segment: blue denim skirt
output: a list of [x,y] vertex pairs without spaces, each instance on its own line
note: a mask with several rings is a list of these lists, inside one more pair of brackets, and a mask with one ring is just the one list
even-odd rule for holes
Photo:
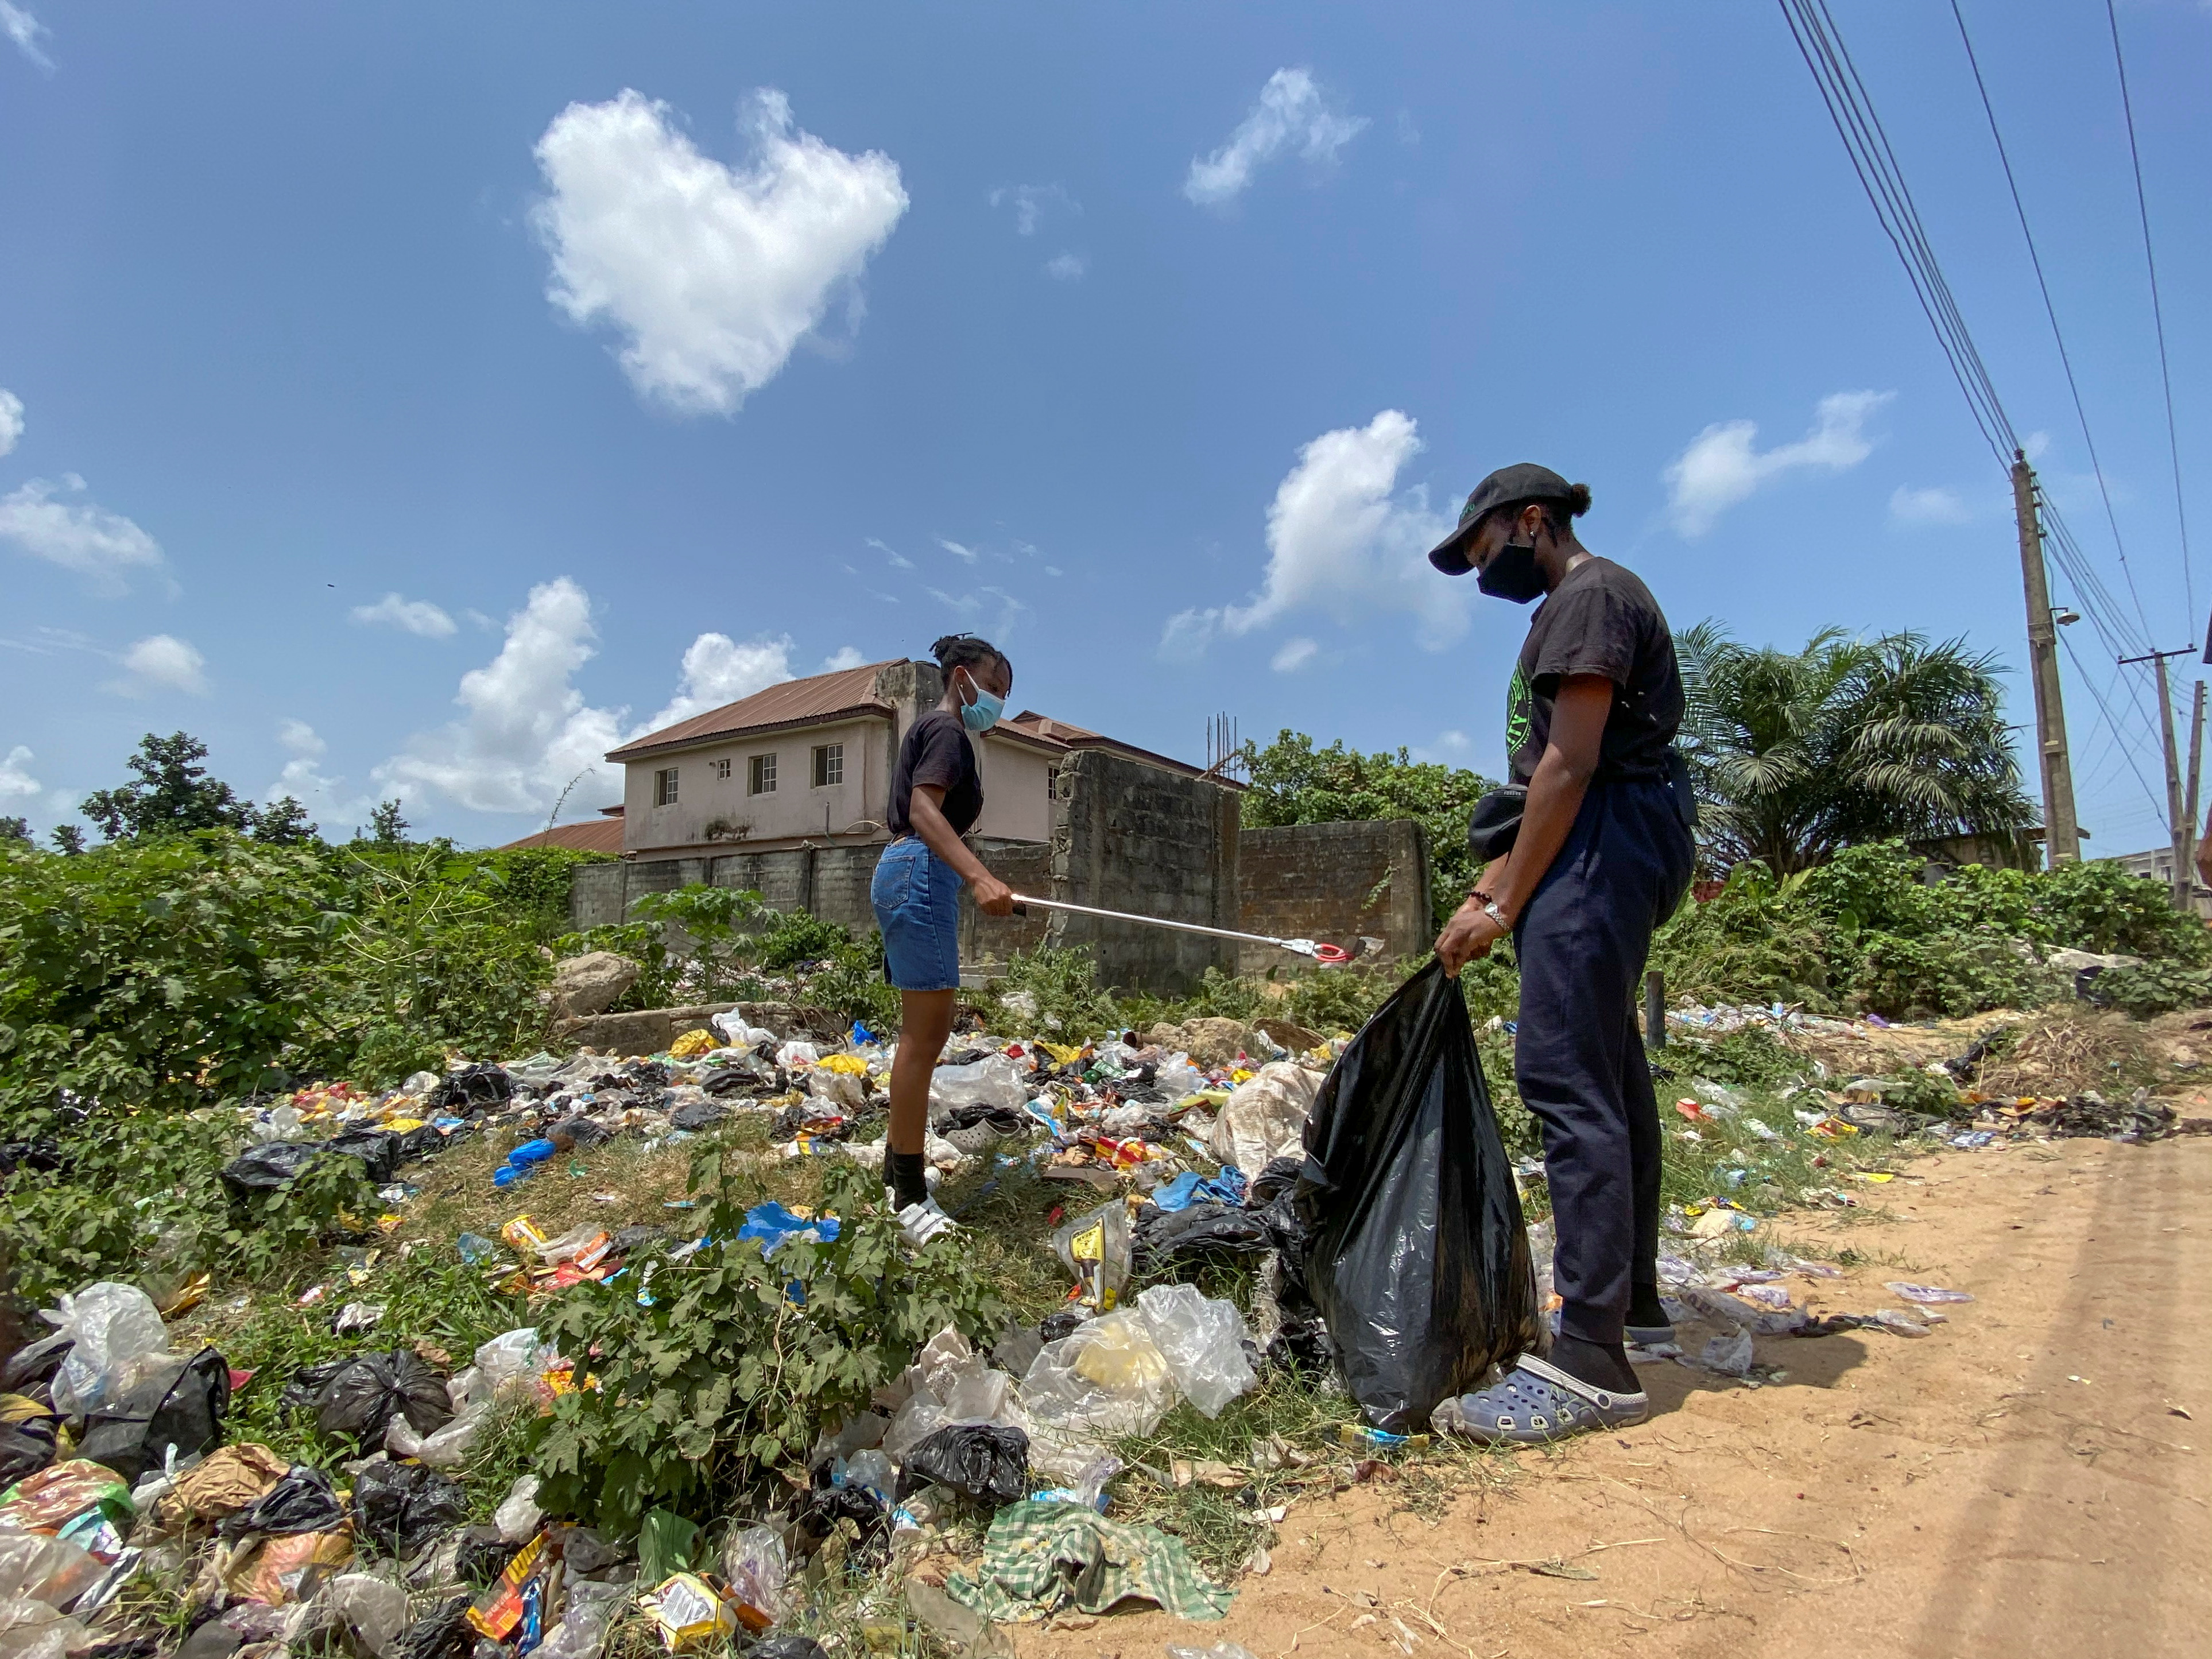
[[872,883],[872,906],[884,940],[887,979],[897,989],[915,991],[940,991],[958,989],[958,898],[963,879],[917,837],[906,836],[890,843],[881,856]]

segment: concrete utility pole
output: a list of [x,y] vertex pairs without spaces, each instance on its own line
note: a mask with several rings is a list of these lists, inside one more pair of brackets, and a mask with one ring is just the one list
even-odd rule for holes
[[2039,757],[2045,811],[2047,864],[2079,861],[2080,842],[2057,659],[2057,629],[2050,601],[2033,470],[2017,449],[2012,474],[2026,599]]
[[2187,873],[2191,884],[2190,894],[2193,908],[2196,856],[2199,840],[2196,828],[2200,801],[2200,779],[2207,708],[2207,683],[2200,678],[2195,684],[2191,742],[2185,785],[2186,792],[2185,823],[2187,831]]
[[2192,654],[2195,647],[2118,660],[2124,666],[2148,660],[2154,664],[2159,706],[2160,730],[2165,762],[2170,836],[2174,866],[2170,884],[2175,908],[2185,911],[2193,909],[2193,871],[2189,867],[2190,817],[2185,813],[2181,774],[2172,721],[2166,658]]

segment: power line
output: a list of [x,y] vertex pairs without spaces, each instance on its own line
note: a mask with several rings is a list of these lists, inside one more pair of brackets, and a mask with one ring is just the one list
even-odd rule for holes
[[2086,446],[2103,501],[2121,567],[2139,617],[2148,635],[2149,624],[2129,566],[2105,475],[2087,420],[2086,412],[2017,184],[1958,0],[1949,1],[2001,161],[2039,288]]
[[[2116,746],[2142,787],[2160,823],[2166,823],[2166,809],[2159,801],[2135,761],[2130,747],[2119,738],[2119,728],[2104,696],[2099,690],[2069,642],[2062,633],[2061,641],[2081,682],[2089,690],[2114,738]],[[2119,679],[2116,668],[2115,681]]]
[[2160,299],[2148,214],[2147,203],[2127,76],[2113,0],[2106,0],[2134,175],[2159,354],[2184,571],[2185,596],[2192,623],[2197,614],[2193,593],[2193,574],[2189,549],[2177,430]]

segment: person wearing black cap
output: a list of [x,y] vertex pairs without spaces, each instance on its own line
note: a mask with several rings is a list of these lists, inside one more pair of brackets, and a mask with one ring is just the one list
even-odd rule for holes
[[1512,786],[1477,809],[1475,840],[1496,855],[1436,942],[1436,953],[1452,975],[1510,934],[1522,975],[1515,1070],[1521,1097],[1541,1125],[1555,1234],[1554,1285],[1564,1304],[1549,1356],[1524,1355],[1497,1385],[1440,1405],[1436,1426],[1486,1441],[1535,1442],[1639,1420],[1649,1412],[1624,1346],[1672,1340],[1656,1277],[1661,1151],[1656,1104],[1634,1006],[1653,932],[1681,902],[1693,871],[1695,805],[1673,741],[1684,711],[1684,691],[1668,622],[1641,579],[1581,545],[1571,525],[1591,504],[1589,488],[1528,463],[1492,472],[1468,498],[1455,532],[1429,555],[1435,568],[1454,576],[1473,571],[1483,592],[1522,605],[1540,598],[1508,689],[1507,738]]

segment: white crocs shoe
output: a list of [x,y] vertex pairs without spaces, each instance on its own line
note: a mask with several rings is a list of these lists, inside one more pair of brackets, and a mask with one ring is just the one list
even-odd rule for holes
[[911,1248],[921,1249],[941,1236],[960,1231],[957,1224],[933,1197],[923,1201],[909,1205],[897,1212],[896,1218],[901,1227],[902,1237]]

